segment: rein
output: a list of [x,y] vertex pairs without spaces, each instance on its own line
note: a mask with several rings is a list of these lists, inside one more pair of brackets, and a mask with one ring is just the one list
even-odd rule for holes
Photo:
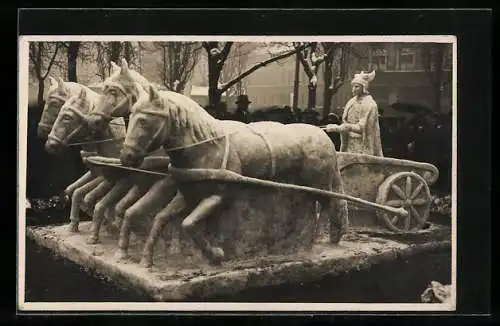
[[[229,155],[229,144],[230,146],[229,137],[230,135],[237,132],[238,130],[228,133],[223,129],[224,134],[210,138],[197,142],[191,144],[165,149],[166,153],[171,152],[178,150],[187,149],[191,148],[219,139],[226,138],[225,150],[223,159],[221,169],[225,170],[226,168]],[[142,110],[132,113],[142,113],[161,117],[165,119],[165,120],[169,118],[169,115],[163,112],[156,111],[150,110]],[[137,152],[145,152],[127,144],[122,145],[128,147],[132,149]],[[151,138],[154,140],[155,135]]]
[[[73,146],[86,145],[102,143],[110,142],[119,141],[124,139],[124,137],[116,138],[111,138],[100,140],[91,140],[79,142],[71,143],[67,143],[67,142],[52,134],[52,131],[48,136],[48,138],[52,139],[59,143],[69,147]],[[76,114],[82,120],[86,121],[86,116],[79,108],[69,105],[61,107],[61,111],[68,110]],[[83,128],[83,124],[81,124],[67,136],[66,139],[71,139],[72,136],[78,132]],[[119,125],[123,124],[109,122],[110,124]]]

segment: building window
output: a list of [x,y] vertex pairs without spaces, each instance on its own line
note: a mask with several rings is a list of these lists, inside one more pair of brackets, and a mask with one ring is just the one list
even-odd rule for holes
[[369,61],[371,69],[382,70],[387,70],[387,50],[383,48],[373,48],[370,50],[369,57]]
[[411,71],[415,70],[416,66],[416,52],[414,48],[401,48],[398,52],[398,70],[405,71]]

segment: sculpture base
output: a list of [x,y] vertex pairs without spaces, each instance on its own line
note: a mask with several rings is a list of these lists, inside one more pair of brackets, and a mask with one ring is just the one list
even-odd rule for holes
[[326,239],[319,239],[310,251],[289,255],[261,257],[257,259],[250,259],[226,262],[219,266],[212,266],[202,261],[191,261],[173,256],[155,256],[155,265],[147,270],[138,264],[142,247],[141,239],[132,238],[129,261],[117,262],[114,255],[117,247],[116,237],[103,230],[100,244],[90,245],[86,243],[90,230],[91,222],[82,222],[79,233],[70,233],[66,225],[27,228],[26,235],[41,246],[51,249],[54,253],[72,261],[88,269],[103,275],[121,285],[151,296],[152,301],[192,301],[200,300],[209,301],[210,297],[233,294],[248,288],[280,284],[313,281],[328,275],[367,268],[373,264],[440,248],[451,248],[451,236],[449,227],[434,226],[410,237],[401,236],[391,239],[352,233],[347,234],[337,246],[329,244]]

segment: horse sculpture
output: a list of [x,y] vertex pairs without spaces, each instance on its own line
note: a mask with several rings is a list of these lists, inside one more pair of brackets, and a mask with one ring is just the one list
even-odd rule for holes
[[[51,131],[63,104],[71,97],[75,96],[81,93],[85,86],[77,83],[69,82],[64,82],[60,77],[54,78],[49,75],[50,86],[48,91],[47,98],[38,126],[37,133],[38,137],[46,139]],[[64,193],[67,198],[71,198],[75,190],[81,187],[85,186],[84,189],[91,190],[98,185],[93,181],[94,179],[89,170],[77,180],[64,189]],[[77,231],[77,228],[73,227],[73,231]]]
[[[121,68],[112,62],[113,73],[103,83],[103,93],[96,108],[90,112],[87,118],[88,124],[95,130],[101,130],[107,127],[111,120],[119,117],[128,118],[132,106],[135,102],[139,90],[148,89],[149,81],[137,72],[128,68],[127,62],[123,59]],[[128,252],[130,232],[130,223],[137,218],[157,210],[169,202],[168,194],[172,192],[173,187],[175,192],[175,186],[172,179],[167,176],[160,180],[154,181],[144,178],[141,185],[132,185],[127,192],[117,203],[115,208],[116,220],[123,224],[115,223],[120,229],[120,234],[116,259],[121,260],[128,258]],[[158,158],[162,156],[164,164],[156,164],[156,168],[164,165],[165,172],[168,166],[169,158],[161,148],[160,150],[149,154]],[[98,228],[94,227],[92,235],[88,242],[94,243],[98,238]],[[140,167],[146,171],[152,168],[144,164]],[[94,222],[99,223],[101,217],[97,216]]]
[[[100,132],[96,133],[87,128],[85,121],[88,113],[96,104],[99,99],[99,94],[80,84],[81,89],[79,94],[71,97],[63,104],[48,136],[46,143],[46,150],[51,153],[56,154],[60,152],[63,147],[71,145],[70,141],[81,141],[80,145],[82,145],[84,156],[94,153],[110,157],[118,157],[120,147],[116,142],[122,142],[125,134],[125,125],[118,126],[114,125]],[[72,202],[70,216],[70,231],[77,232],[80,219],[79,213],[82,203],[87,207],[94,207],[95,202],[112,189],[115,184],[101,176],[94,175],[89,171],[79,180],[73,184]],[[99,214],[104,210],[104,205],[96,205],[95,214]]]
[[[158,93],[154,87],[150,86],[149,93],[139,90],[130,118],[126,138],[123,144],[120,159],[123,165],[133,167],[139,166],[148,152],[162,146],[171,156],[171,171],[202,171],[206,172],[226,170],[245,176],[307,186],[330,191],[344,192],[334,145],[323,131],[317,127],[305,124],[284,125],[276,122],[261,122],[245,124],[236,121],[220,120],[214,118],[195,102],[187,97],[177,93],[167,92]],[[202,182],[185,182],[174,174],[179,190],[172,200],[155,218],[153,226],[145,245],[140,265],[147,266],[152,265],[154,247],[165,224],[169,219],[187,216],[183,219],[182,227],[207,259],[213,264],[217,264],[224,260],[224,251],[219,247],[213,246],[197,228],[218,207],[231,200],[232,194],[222,183]],[[331,243],[338,243],[347,226],[347,203],[343,200],[333,199],[329,197],[317,197],[321,207],[321,213],[329,220],[329,234]]]

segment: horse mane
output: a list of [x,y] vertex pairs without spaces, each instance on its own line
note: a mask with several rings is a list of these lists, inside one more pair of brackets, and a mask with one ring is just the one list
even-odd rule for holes
[[[65,81],[64,84],[65,89],[69,90],[69,94],[63,94],[65,95],[69,95],[69,97],[79,94],[82,88],[87,88],[87,87],[81,84],[73,82],[69,82]],[[47,93],[47,97],[50,97],[50,95],[55,94],[59,94],[59,89],[58,85],[55,85],[50,87]]]
[[[165,113],[169,118],[173,131],[184,129],[190,130],[194,138],[200,141],[209,138],[219,136],[217,125],[221,122],[212,116],[197,103],[189,97],[179,93],[168,91],[161,91],[158,98],[150,102],[148,93],[142,93],[140,102],[153,104],[148,107],[148,111],[156,111],[160,113]],[[140,105],[134,108],[133,112],[140,112],[144,106]],[[148,95],[147,99],[143,98]]]
[[[131,86],[136,84],[136,83],[140,85],[144,90],[148,91],[150,84],[151,84],[149,80],[135,70],[128,68],[128,76],[126,77],[123,76],[122,75],[120,70],[115,72],[104,81],[104,85],[108,82],[118,82],[124,85],[125,86]],[[132,80],[130,80],[128,77],[132,77]]]

